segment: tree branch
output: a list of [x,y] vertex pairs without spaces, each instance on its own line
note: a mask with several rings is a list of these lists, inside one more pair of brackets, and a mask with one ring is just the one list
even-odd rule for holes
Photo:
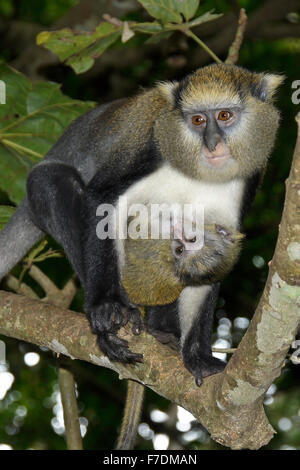
[[66,429],[66,436],[67,446],[68,450],[82,450],[83,448],[79,422],[78,417],[78,413],[77,402],[75,394],[75,383],[73,375],[71,372],[60,365],[58,372],[59,384],[60,390],[63,409],[65,429]]
[[229,50],[226,61],[224,61],[228,64],[235,64],[238,60],[239,55],[239,51],[243,41],[245,31],[247,23],[247,17],[246,12],[244,8],[243,7],[240,11],[238,26],[235,38]]

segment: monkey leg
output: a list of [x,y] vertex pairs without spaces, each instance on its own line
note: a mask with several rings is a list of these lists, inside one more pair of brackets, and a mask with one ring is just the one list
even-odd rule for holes
[[[211,340],[213,321],[214,310],[216,305],[219,289],[219,284],[213,284],[208,291],[208,292],[198,307],[198,312],[192,321],[185,337],[182,343],[182,354],[184,362],[186,366],[194,376],[197,385],[200,386],[204,377],[215,374],[222,371],[225,367],[226,363],[214,357],[213,357],[211,349]],[[184,313],[188,315],[188,310]],[[183,312],[181,310],[180,315],[181,316]],[[183,323],[184,319],[180,321]]]
[[43,231],[51,235],[63,248],[76,273],[82,282],[83,278],[81,235],[81,199],[85,186],[80,176],[76,170],[70,166],[64,164],[47,162],[36,166],[29,175],[27,183],[27,191],[29,207],[32,219]]

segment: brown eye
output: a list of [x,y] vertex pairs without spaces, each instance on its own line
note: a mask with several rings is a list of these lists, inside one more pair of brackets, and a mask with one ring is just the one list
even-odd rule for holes
[[183,253],[184,249],[182,245],[181,245],[177,247],[175,251],[178,256],[179,256]]
[[198,126],[204,123],[205,121],[205,119],[200,115],[196,115],[192,117],[192,123],[196,126]]
[[232,116],[232,113],[228,111],[223,111],[225,110],[221,111],[218,115],[218,120],[225,121],[229,120]]

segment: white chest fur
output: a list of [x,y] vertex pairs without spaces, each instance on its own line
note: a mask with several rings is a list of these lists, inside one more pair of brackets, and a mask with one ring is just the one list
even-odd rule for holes
[[223,225],[237,227],[239,222],[239,215],[244,186],[244,181],[237,179],[224,183],[211,183],[197,181],[187,177],[168,165],[165,165],[155,172],[144,178],[129,188],[125,195],[129,206],[134,203],[147,204],[151,203],[158,204],[166,203],[171,205],[172,203],[185,204],[198,204],[204,206],[204,215],[206,223],[214,222]]

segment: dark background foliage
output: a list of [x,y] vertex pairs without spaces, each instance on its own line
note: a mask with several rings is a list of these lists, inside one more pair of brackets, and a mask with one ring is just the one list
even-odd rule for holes
[[[287,76],[279,93],[278,102],[282,117],[277,142],[262,185],[245,225],[247,239],[240,261],[223,285],[217,311],[214,338],[222,346],[237,345],[256,306],[267,276],[268,264],[274,251],[284,198],[285,182],[288,175],[296,134],[295,115],[300,108],[291,101],[293,80],[300,79],[299,61],[300,43],[300,1],[260,1],[256,0],[224,1],[202,0],[199,13],[215,8],[217,13],[225,13],[222,18],[201,27],[196,32],[223,60],[234,35],[239,7],[245,7],[249,18],[247,33],[240,52],[239,64],[252,70],[278,72]],[[70,0],[0,0],[0,34],[2,58],[33,80],[48,80],[62,84],[62,92],[75,99],[95,101],[99,103],[134,94],[139,88],[152,86],[156,80],[179,79],[196,68],[210,62],[210,58],[203,50],[179,34],[155,44],[148,43],[145,36],[137,36],[124,45],[119,42],[98,59],[94,68],[79,76],[43,48],[35,46],[35,35],[47,28],[59,29],[64,26],[80,29],[91,29],[97,25],[105,12],[130,20],[148,21],[147,12],[133,2],[88,0],[79,2]],[[6,344],[7,365],[0,366],[0,442],[16,449],[65,449],[56,370],[57,360],[51,353],[30,345],[1,337]],[[84,438],[84,449],[110,449],[114,446],[120,422],[126,387],[113,372],[74,360],[71,365],[78,387],[78,400],[82,427],[86,432]],[[160,435],[169,436],[169,448],[222,448],[211,441],[199,424],[187,422],[177,416],[177,407],[147,389],[141,432],[145,438],[138,437],[137,448],[145,449],[163,445]],[[266,448],[300,448],[300,367],[288,362],[281,376],[271,388],[266,399],[266,409],[271,422],[278,433]],[[38,265],[59,286],[63,286],[73,272],[64,258],[46,260]],[[78,310],[82,309],[82,292],[80,290],[71,306]],[[37,352],[39,361],[35,366],[27,365],[30,352]],[[6,193],[0,192],[0,204],[14,205]],[[1,392],[13,377],[14,381],[5,394]],[[161,410],[168,413],[167,417],[152,411]],[[27,276],[26,282],[39,289]],[[20,274],[20,268],[15,268],[15,274]],[[51,246],[58,247],[51,241]]]

